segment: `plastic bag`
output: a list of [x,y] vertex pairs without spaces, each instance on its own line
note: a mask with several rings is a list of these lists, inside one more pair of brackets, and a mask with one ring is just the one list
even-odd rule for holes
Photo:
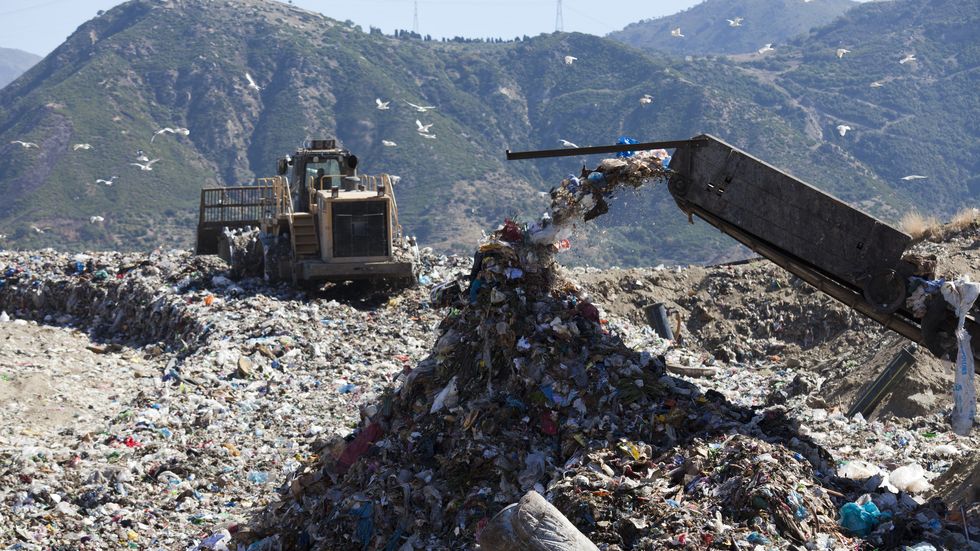
[[980,294],[980,284],[971,281],[967,278],[961,278],[951,282],[946,282],[942,288],[942,293],[947,302],[954,307],[959,318],[956,334],[958,344],[953,393],[954,402],[951,421],[953,431],[960,435],[968,435],[972,427],[976,414],[976,389],[974,379],[974,365],[972,348],[970,343],[971,337],[965,329],[965,317]]
[[866,536],[871,533],[881,520],[882,515],[876,505],[871,501],[869,496],[863,496],[856,502],[851,502],[844,505],[840,510],[840,519],[839,524],[852,533],[859,536]]
[[897,468],[891,472],[888,479],[889,483],[899,490],[911,493],[921,493],[930,490],[933,486],[926,480],[924,468],[917,464],[912,464]]

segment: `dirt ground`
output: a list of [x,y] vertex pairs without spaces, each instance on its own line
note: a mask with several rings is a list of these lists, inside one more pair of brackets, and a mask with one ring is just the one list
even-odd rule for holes
[[0,329],[0,430],[2,446],[25,445],[36,435],[44,434],[53,429],[82,435],[92,430],[105,419],[113,417],[128,405],[129,400],[142,387],[151,383],[162,367],[150,365],[133,352],[107,353],[107,347],[90,341],[87,335],[76,330],[21,321],[4,323]]

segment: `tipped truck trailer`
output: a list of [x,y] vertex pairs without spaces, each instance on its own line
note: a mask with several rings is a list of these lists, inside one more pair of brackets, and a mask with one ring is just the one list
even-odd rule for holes
[[[906,306],[910,276],[930,276],[928,268],[921,266],[906,253],[913,241],[909,235],[710,135],[700,135],[686,140],[506,153],[509,160],[658,149],[674,150],[669,165],[668,189],[680,209],[691,217],[697,216],[818,289],[907,338],[925,346],[937,357],[956,357],[955,329],[958,319],[941,296],[933,298],[926,317],[918,319]],[[980,361],[980,308],[978,304],[966,318],[966,330],[971,334],[974,356]]]
[[[358,158],[345,149],[339,148],[334,140],[313,140],[309,145],[278,161],[276,177],[259,179],[254,186],[202,188],[196,254],[219,254],[237,268],[247,258],[270,279],[307,283],[356,280],[376,280],[403,285],[415,284],[417,264],[412,245],[402,232],[393,187],[398,178],[385,174],[370,176],[357,174]],[[231,242],[236,231],[258,229],[258,239],[249,242],[260,250],[237,255]]]

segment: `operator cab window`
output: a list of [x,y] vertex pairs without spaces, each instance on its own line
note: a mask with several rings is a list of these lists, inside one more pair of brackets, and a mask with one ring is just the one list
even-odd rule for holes
[[341,171],[339,162],[335,159],[325,159],[318,162],[308,162],[306,165],[306,178],[308,182],[312,179],[316,189],[328,189],[341,186]]

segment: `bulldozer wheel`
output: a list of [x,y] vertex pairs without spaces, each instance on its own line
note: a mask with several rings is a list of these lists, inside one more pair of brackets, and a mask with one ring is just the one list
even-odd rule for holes
[[905,304],[906,296],[906,287],[904,279],[893,270],[887,270],[873,275],[864,285],[864,296],[867,302],[878,312],[884,314],[892,314]]

